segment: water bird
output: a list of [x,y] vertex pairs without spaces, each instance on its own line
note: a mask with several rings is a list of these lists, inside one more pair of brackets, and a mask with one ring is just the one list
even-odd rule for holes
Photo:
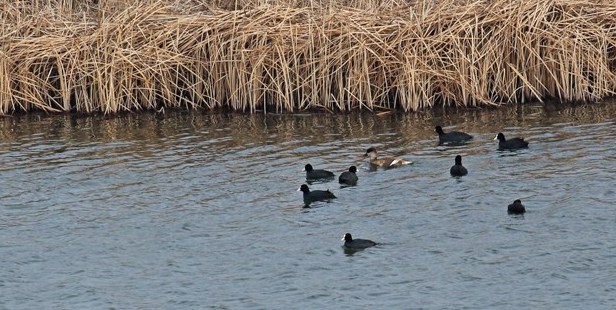
[[509,214],[522,214],[526,211],[524,206],[519,199],[515,199],[513,203],[509,204],[507,210]]
[[339,179],[338,179],[340,184],[351,185],[356,185],[358,180],[358,176],[356,174],[357,170],[356,166],[351,166],[348,170],[340,174]]
[[327,179],[331,179],[335,177],[334,173],[330,171],[321,169],[314,169],[311,164],[306,164],[303,171],[307,172],[306,173],[306,179],[309,180]]
[[499,150],[513,150],[523,148],[527,148],[529,143],[522,138],[518,137],[507,140],[506,139],[503,133],[498,133],[494,140],[498,140],[499,142]]
[[400,166],[412,164],[413,162],[398,158],[388,157],[378,158],[376,148],[371,147],[366,150],[364,157],[369,157],[370,164],[373,165],[385,168],[389,168],[400,167]]
[[298,190],[303,192],[303,199],[306,204],[317,201],[321,201],[338,198],[333,194],[333,193],[328,190],[325,191],[321,190],[313,190],[312,192],[306,184],[302,184]]
[[351,234],[350,233],[346,233],[342,239],[343,240],[345,241],[343,245],[343,247],[350,249],[363,249],[377,245],[377,243],[371,240],[363,239],[353,239]]
[[466,168],[462,165],[462,157],[459,155],[458,154],[455,158],[455,165],[453,165],[450,169],[450,174],[453,176],[463,176],[468,174],[468,172]]
[[435,129],[439,137],[439,144],[448,143],[459,143],[466,142],[473,139],[473,136],[463,132],[457,131],[453,131],[446,133],[443,130],[441,126],[436,126]]

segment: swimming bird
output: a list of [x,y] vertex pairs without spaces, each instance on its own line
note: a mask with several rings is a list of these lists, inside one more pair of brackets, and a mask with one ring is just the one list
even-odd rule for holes
[[348,170],[348,171],[343,172],[339,177],[339,182],[340,184],[351,185],[356,185],[358,180],[358,178],[356,174],[357,170],[356,166],[351,166]]
[[524,206],[519,199],[515,199],[513,203],[508,205],[508,209],[507,210],[509,214],[522,214],[526,211]]
[[450,174],[453,176],[463,176],[467,174],[468,174],[468,172],[466,168],[462,165],[462,157],[459,155],[458,154],[455,158],[455,165],[453,165],[450,169]]
[[345,241],[343,245],[343,247],[351,249],[364,249],[370,247],[375,246],[377,243],[371,240],[363,239],[353,239],[351,234],[350,233],[346,233],[342,239],[343,240]]
[[470,135],[466,133],[458,131],[453,131],[446,133],[443,130],[441,126],[436,126],[435,129],[439,136],[439,144],[448,143],[460,143],[468,141],[474,138]]
[[304,170],[302,171],[306,171],[306,179],[309,180],[327,179],[331,179],[335,177],[334,173],[333,172],[321,169],[313,169],[312,165],[310,164],[306,164]]
[[333,199],[337,198],[333,193],[328,190],[325,191],[321,190],[313,190],[312,192],[306,184],[302,184],[298,190],[303,192],[303,199],[305,203],[309,203],[317,201],[321,201],[326,200]]
[[503,133],[498,133],[494,140],[498,140],[499,142],[499,150],[513,150],[523,148],[527,148],[529,143],[522,138],[518,137],[507,140],[506,139]]
[[388,157],[378,158],[376,149],[373,147],[369,147],[363,157],[369,157],[371,166],[373,165],[385,168],[389,168],[400,167],[400,166],[412,164],[414,162],[392,157]]

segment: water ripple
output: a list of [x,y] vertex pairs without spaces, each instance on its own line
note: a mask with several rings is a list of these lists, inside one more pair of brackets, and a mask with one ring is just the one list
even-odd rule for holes
[[[163,308],[167,309],[308,308],[576,308],[611,309],[616,283],[606,271],[616,268],[611,240],[616,238],[613,207],[614,142],[616,135],[612,105],[565,110],[548,117],[535,106],[513,111],[470,111],[459,115],[397,114],[375,118],[371,114],[246,116],[181,113],[161,119],[149,114],[79,119],[52,117],[34,121],[0,121],[0,179],[5,180],[0,195],[0,260],[5,267],[0,274],[0,308],[19,309],[54,308]],[[341,174],[351,165],[358,166],[359,185],[343,188],[336,182],[315,182],[310,188],[332,190],[339,198],[304,208],[298,186],[307,181],[301,170],[306,163]],[[400,156],[415,161],[415,165],[389,170],[371,170],[362,156],[368,146],[377,146],[382,154]],[[476,137],[471,143],[456,147],[438,146],[433,130],[435,123],[470,132]],[[526,137],[531,143],[528,150],[501,153],[492,139],[498,131]],[[345,232],[381,243],[377,247],[351,253],[343,251],[340,239]],[[448,171],[456,154],[462,154],[470,175],[452,179]],[[529,210],[524,216],[507,216],[506,205],[520,198]]]

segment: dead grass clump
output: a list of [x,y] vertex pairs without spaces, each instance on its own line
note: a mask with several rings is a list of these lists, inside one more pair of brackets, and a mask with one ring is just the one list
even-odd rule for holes
[[616,4],[606,1],[561,0],[525,1],[492,0],[478,1],[449,0],[421,1],[383,0],[345,0],[311,1],[249,0],[232,2],[188,0],[129,1],[115,0],[70,1],[66,0],[0,1],[0,114],[37,109],[52,112],[68,111],[112,113],[118,111],[171,107],[216,109],[225,108],[246,112],[292,111],[317,108],[331,111],[361,109],[398,109],[412,111],[437,105],[478,106],[555,98],[565,101],[593,101],[615,94],[614,66],[616,29]]

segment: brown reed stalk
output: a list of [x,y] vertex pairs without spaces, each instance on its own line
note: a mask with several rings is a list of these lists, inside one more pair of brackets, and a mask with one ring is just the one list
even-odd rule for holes
[[524,102],[554,97],[563,101],[594,101],[613,95],[615,90],[616,3],[609,1],[571,0],[431,0],[297,0],[288,2],[279,0],[134,0],[41,0],[19,1],[0,0],[0,114],[34,110],[114,113],[119,111],[155,109],[162,107],[211,110],[222,108],[245,112],[278,112],[314,109],[333,111],[396,109],[411,111],[441,105],[474,106]]

